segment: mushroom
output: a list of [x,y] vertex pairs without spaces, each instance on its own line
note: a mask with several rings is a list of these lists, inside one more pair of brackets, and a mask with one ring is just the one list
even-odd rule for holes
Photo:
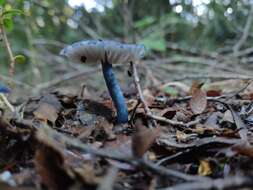
[[10,91],[10,89],[1,84],[0,85],[0,93],[9,93]]
[[125,44],[113,41],[107,40],[86,40],[77,42],[64,48],[60,53],[60,55],[66,56],[69,60],[81,63],[96,63],[100,62],[102,65],[102,69],[105,81],[109,92],[115,107],[117,111],[117,124],[128,123],[128,113],[127,106],[125,102],[124,97],[119,84],[115,76],[113,71],[112,64],[119,63],[128,63],[133,62],[140,59],[144,56],[145,51],[145,47],[142,45],[129,44]]

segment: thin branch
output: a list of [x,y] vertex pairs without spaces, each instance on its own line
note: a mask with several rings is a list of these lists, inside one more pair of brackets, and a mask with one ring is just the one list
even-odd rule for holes
[[250,177],[238,176],[232,176],[222,179],[209,180],[205,181],[201,181],[190,183],[185,183],[181,184],[166,188],[160,189],[158,190],[211,190],[218,189],[216,190],[235,189],[240,189],[244,187],[249,187],[251,188],[253,184],[253,182]]
[[135,63],[131,63],[131,64],[133,71],[134,80],[139,96],[141,102],[142,102],[146,116],[150,118],[151,119],[159,121],[175,126],[184,127],[188,127],[194,125],[195,125],[201,121],[199,119],[186,123],[181,122],[168,119],[164,117],[153,115],[149,108],[143,95],[142,90],[140,85],[140,81],[137,70],[136,65]]
[[57,47],[62,48],[67,45],[59,41],[54,40],[50,40],[41,38],[42,39],[38,38],[40,39],[34,39],[32,40],[32,44],[37,45],[48,45]]
[[78,27],[89,36],[94,39],[100,39],[101,37],[97,32],[90,27],[86,25],[85,26],[82,22],[82,20],[74,19],[75,22],[78,23]]
[[100,70],[100,68],[95,68],[97,69],[76,71],[69,73],[66,74],[61,77],[57,77],[57,78],[50,81],[44,83],[38,84],[34,90],[34,93],[42,91],[44,89],[46,89],[56,85],[62,82],[73,79],[74,78],[76,78],[82,76],[88,76],[90,74],[94,74],[92,73],[96,72]]
[[10,66],[9,73],[11,77],[13,76],[15,67],[15,59],[12,52],[9,41],[8,40],[7,35],[5,31],[4,27],[1,23],[0,26],[0,32],[2,35],[4,44],[5,44],[6,49],[9,56],[10,62]]
[[136,65],[135,63],[131,63],[131,64],[133,70],[133,74],[135,85],[137,89],[139,96],[140,100],[142,103],[144,107],[145,113],[148,115],[152,115],[150,110],[143,95],[142,90],[140,85],[140,81],[137,70]]
[[187,128],[194,125],[198,124],[201,120],[199,119],[194,120],[187,123],[182,122],[178,121],[170,120],[172,119],[167,119],[167,118],[155,115],[149,114],[150,115],[146,115],[150,118],[154,119],[154,120],[166,123],[170,125],[181,127]]
[[0,76],[0,80],[5,81],[8,83],[11,82],[9,83],[13,83],[26,89],[30,89],[33,87],[23,82],[19,81],[7,76],[1,75]]
[[181,179],[187,181],[202,181],[209,180],[209,178],[208,177],[192,175],[187,174],[174,170],[166,168],[162,166],[155,165],[155,164],[149,161],[142,159],[138,159],[131,157],[127,157],[124,155],[117,152],[102,150],[104,149],[96,149],[86,144],[84,144],[79,140],[75,138],[70,138],[51,129],[45,126],[46,127],[40,128],[39,127],[37,134],[37,138],[43,142],[47,143],[48,145],[52,144],[52,146],[56,144],[59,144],[64,145],[70,148],[76,149],[93,155],[96,156],[108,159],[116,160],[118,161],[127,163],[135,167],[140,169],[144,169],[148,170],[153,173],[160,176],[167,177],[170,179]]
[[237,53],[245,42],[246,42],[247,38],[248,38],[252,23],[253,17],[253,5],[251,5],[249,13],[247,19],[246,23],[243,30],[243,33],[239,41],[234,45],[233,50],[234,54],[236,55]]
[[5,96],[4,94],[0,93],[0,100],[2,100],[9,110],[14,113],[15,109],[8,100]]
[[253,79],[253,76],[242,75],[234,74],[233,75],[231,74],[214,75],[208,74],[206,75],[186,75],[180,76],[176,78],[174,78],[175,81],[179,81],[192,79],[196,80],[201,79],[220,79],[224,80],[229,79],[248,80],[249,80]]

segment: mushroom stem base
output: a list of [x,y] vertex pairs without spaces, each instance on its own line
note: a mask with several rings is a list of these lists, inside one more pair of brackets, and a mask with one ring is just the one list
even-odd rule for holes
[[102,62],[102,68],[105,81],[109,92],[117,111],[117,122],[118,124],[127,123],[128,121],[128,113],[127,106],[125,102],[125,99],[122,92],[118,82],[116,78],[112,68],[112,64],[111,64],[107,62]]

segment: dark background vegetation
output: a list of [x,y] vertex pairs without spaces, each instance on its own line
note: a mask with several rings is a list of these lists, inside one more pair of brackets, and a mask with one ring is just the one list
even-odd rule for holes
[[[250,48],[252,43],[251,26],[252,6],[249,0],[179,0],[106,0],[96,0],[98,6],[103,7],[104,12],[97,9],[87,10],[85,6],[71,7],[66,0],[45,0],[41,1],[31,0],[7,0],[4,5],[5,9],[13,8],[23,10],[25,15],[15,16],[13,24],[8,30],[7,34],[14,54],[24,54],[27,60],[21,64],[16,64],[14,86],[23,89],[37,91],[34,87],[38,87],[38,91],[51,86],[47,82],[60,77],[64,78],[69,73],[73,74],[72,84],[83,80],[92,87],[99,88],[103,80],[95,75],[88,75],[75,77],[75,71],[94,69],[94,67],[86,66],[79,67],[68,63],[62,58],[58,56],[60,49],[66,45],[84,39],[111,39],[131,43],[142,43],[147,47],[148,51],[144,64],[161,82],[175,79],[183,74],[204,74],[218,71],[213,69],[213,65],[231,64],[236,65],[243,63],[251,63],[250,59],[242,59],[237,55],[240,50]],[[9,61],[5,47],[1,43],[0,52],[0,73],[3,81],[11,83],[8,76]],[[170,66],[176,63],[185,69],[177,69],[177,75]],[[128,74],[120,66],[119,71],[123,71],[125,78]],[[236,71],[230,67],[230,74]]]

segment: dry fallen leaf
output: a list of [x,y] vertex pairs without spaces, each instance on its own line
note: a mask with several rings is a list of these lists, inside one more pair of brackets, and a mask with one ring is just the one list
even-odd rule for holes
[[172,119],[176,114],[178,110],[178,109],[173,108],[169,107],[170,108],[166,108],[162,110],[159,114],[160,116],[165,117],[168,119]]
[[211,113],[209,117],[207,119],[204,124],[206,127],[213,128],[219,128],[218,121],[219,117],[220,119],[222,115],[222,113],[218,112],[215,112]]
[[95,188],[101,181],[102,180],[101,177],[96,176],[96,170],[94,170],[94,166],[90,163],[89,162],[87,163],[83,163],[81,167],[77,167],[73,169],[78,176],[79,177],[80,177],[83,184],[87,187],[89,186]]
[[223,120],[231,123],[234,123],[234,120],[232,114],[230,110],[226,110],[228,111],[225,111],[223,118]]
[[188,135],[181,131],[177,130],[176,133],[176,137],[179,142],[183,142],[187,141]]
[[247,80],[230,79],[227,80],[217,81],[216,81],[205,85],[205,89],[208,91],[212,90],[221,91],[223,92],[221,93],[232,93],[236,91],[237,91],[245,86],[246,83],[247,85]]
[[34,116],[38,119],[46,122],[49,121],[53,123],[55,123],[56,119],[58,118],[58,114],[61,108],[61,104],[57,97],[51,94],[48,94],[41,99],[39,103],[39,107],[33,112]]
[[206,176],[212,174],[212,171],[209,161],[205,160],[200,160],[200,163],[198,169],[198,174],[202,176]]
[[240,154],[243,155],[253,158],[253,146],[244,141],[244,142],[236,144],[232,147],[232,150],[235,151]]
[[213,127],[208,126],[201,124],[197,124],[195,128],[196,129],[192,129],[192,132],[202,135],[206,133],[207,134],[216,134],[216,129]]
[[151,106],[154,101],[155,98],[150,90],[146,89],[144,90],[143,91],[143,95],[145,99],[147,104],[149,105],[147,106]]
[[214,97],[221,96],[221,90],[208,90],[207,92],[207,96],[210,97]]
[[74,184],[74,179],[69,175],[64,166],[64,159],[60,152],[59,152],[51,147],[45,146],[38,149],[37,149],[35,157],[35,166],[38,173],[41,179],[41,182],[45,185],[46,185],[49,190],[62,190],[67,189]]
[[199,81],[194,80],[193,82],[192,80],[192,84],[189,90],[188,89],[188,94],[191,95],[193,95],[197,90],[201,89],[201,88],[203,85],[203,83]]
[[192,97],[190,101],[190,107],[193,113],[196,114],[200,114],[206,109],[207,103],[207,97],[205,92],[200,89],[195,89],[193,92]]
[[58,117],[58,111],[51,105],[46,103],[42,103],[42,105],[41,103],[37,110],[33,112],[34,116],[38,119],[46,122],[49,121],[53,123],[55,122]]
[[131,157],[132,156],[131,145],[131,141],[130,136],[123,134],[119,134],[114,140],[106,141],[104,144],[104,148],[107,150],[113,150],[119,153],[120,154],[122,154],[127,157]]
[[136,127],[137,132],[132,137],[132,147],[133,155],[137,157],[142,157],[144,154],[150,147],[158,136],[160,131],[159,128],[149,129],[145,127],[145,126],[141,124],[137,124]]
[[[131,142],[132,144],[130,136],[128,136],[124,134],[119,134],[116,139],[110,141],[106,141],[104,144],[104,149],[109,152],[110,151],[116,153],[114,154],[124,155],[124,157],[128,157],[131,158],[133,154],[132,155]],[[108,159],[109,163],[114,166],[121,169],[126,170],[133,170],[134,168],[129,164],[115,160]]]

